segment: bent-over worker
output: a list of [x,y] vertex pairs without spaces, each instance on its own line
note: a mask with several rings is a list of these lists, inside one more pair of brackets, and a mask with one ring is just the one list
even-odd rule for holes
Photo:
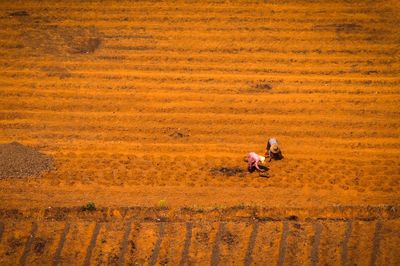
[[264,156],[260,156],[256,153],[254,152],[250,152],[249,154],[248,152],[247,158],[248,166],[248,170],[250,173],[256,171],[254,170],[262,171],[264,171],[259,168],[258,164],[261,163],[259,162],[264,163],[265,159],[265,157]]
[[266,152],[265,156],[270,158],[269,162],[270,161],[273,159],[276,160],[281,160],[283,157],[282,153],[279,146],[278,141],[274,138],[270,138],[267,143]]

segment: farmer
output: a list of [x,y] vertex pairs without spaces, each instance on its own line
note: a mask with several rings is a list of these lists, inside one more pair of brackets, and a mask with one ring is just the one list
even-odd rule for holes
[[277,160],[281,160],[283,157],[282,153],[279,146],[278,141],[274,138],[270,138],[267,143],[266,151],[265,156],[270,158],[269,163],[272,159]]
[[261,163],[259,162],[264,163],[265,159],[265,157],[264,156],[260,156],[254,152],[249,152],[247,156],[248,167],[248,171],[251,173],[255,171],[255,170],[262,171],[264,171],[259,168],[258,164]]

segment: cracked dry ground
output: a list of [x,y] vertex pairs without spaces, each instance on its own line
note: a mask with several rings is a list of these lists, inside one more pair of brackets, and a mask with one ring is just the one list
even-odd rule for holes
[[[197,2],[147,1],[72,1],[57,3],[53,1],[5,1],[0,2],[0,144],[16,141],[54,158],[54,169],[39,176],[23,178],[1,178],[0,183],[0,256],[2,265],[27,264],[180,264],[335,265],[351,264],[399,265],[399,222],[398,218],[400,179],[400,61],[399,3],[395,1],[298,1],[201,1]],[[269,136],[276,136],[282,145],[285,160],[269,163],[268,178],[244,173],[246,166],[242,158],[250,151],[262,153]],[[73,209],[90,201],[116,215],[99,219],[98,211],[83,217]],[[168,214],[157,213],[148,217],[145,210],[161,203],[168,205]],[[237,213],[228,217],[216,215],[209,209],[222,212],[234,207],[251,214]],[[120,207],[139,206],[137,216],[124,216]],[[273,208],[267,216],[254,215],[253,208]],[[52,217],[47,214],[48,207],[71,214]],[[192,208],[187,217],[177,215],[183,208]],[[232,169],[217,173],[214,169]]]

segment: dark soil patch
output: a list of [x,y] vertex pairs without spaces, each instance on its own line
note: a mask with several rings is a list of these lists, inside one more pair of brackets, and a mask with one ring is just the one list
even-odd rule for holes
[[287,218],[287,219],[291,221],[298,221],[299,220],[298,216],[292,215]]
[[46,73],[48,77],[57,77],[61,79],[63,79],[71,77],[71,73],[66,68],[57,66],[48,66],[41,68],[41,70]]
[[239,239],[237,235],[232,234],[231,232],[227,231],[222,237],[222,241],[226,243],[228,246],[237,245],[239,243]]
[[45,248],[46,242],[46,240],[41,238],[37,238],[33,244],[33,249],[35,253],[39,254],[43,254]]
[[180,132],[176,131],[178,132],[174,132],[169,135],[171,137],[176,139],[185,138],[189,137],[189,134],[184,132]]
[[188,138],[190,137],[190,133],[188,129],[180,128],[175,128],[167,127],[162,129],[162,133],[166,134],[170,137],[176,139],[183,139]]
[[0,178],[11,177],[19,177],[36,176],[45,171],[49,171],[53,169],[53,159],[29,147],[23,145],[17,142],[13,142],[6,144],[0,144]]
[[210,173],[213,175],[220,175],[231,176],[240,175],[244,175],[245,171],[239,167],[214,167],[216,168],[211,168]]
[[252,87],[256,90],[263,91],[268,91],[272,89],[272,85],[271,85],[267,83],[258,83],[260,84],[256,84]]
[[358,24],[354,23],[337,23],[339,24],[335,24],[315,25],[313,28],[314,30],[319,31],[327,31],[325,30],[335,31],[338,33],[352,33],[359,32],[362,30],[362,26]]
[[9,13],[9,16],[14,17],[22,17],[29,16],[29,13],[27,11],[21,10],[22,11],[17,11]]
[[73,54],[84,54],[93,53],[99,48],[102,43],[102,35],[98,32],[97,28],[93,26],[94,27],[76,27],[67,29],[65,28],[59,28],[59,33],[61,37],[62,37],[69,48],[69,52]]
[[270,92],[273,88],[273,87],[270,81],[266,80],[260,80],[252,82],[249,84],[249,88],[247,90],[248,93],[257,93]]
[[8,247],[6,252],[5,253],[6,256],[11,256],[9,255],[15,254],[16,250],[17,250],[23,245],[25,241],[23,239],[19,238],[10,237],[12,238],[8,239]]
[[362,26],[354,23],[345,23],[341,24],[334,24],[334,28],[335,27],[337,32],[351,33],[358,32],[362,29]]
[[108,258],[108,265],[118,265],[119,258],[118,255],[111,253]]
[[198,232],[195,236],[196,241],[200,243],[207,243],[209,241],[209,237],[207,233],[208,232]]
[[103,42],[103,36],[96,27],[92,26],[85,27],[81,26],[72,27],[68,26],[55,25],[45,17],[19,17],[18,32],[19,37],[18,41],[22,47],[26,48],[26,52],[57,56],[58,57],[72,56],[92,54],[102,46]]
[[79,40],[77,40],[77,43],[73,44],[72,45],[71,49],[71,53],[80,53],[78,54],[92,53],[100,47],[101,42],[102,42],[100,38],[96,37],[94,38],[82,38]]

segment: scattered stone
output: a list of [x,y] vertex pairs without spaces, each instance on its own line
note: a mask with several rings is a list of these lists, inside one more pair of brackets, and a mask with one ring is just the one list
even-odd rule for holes
[[23,145],[17,142],[13,142],[6,144],[0,144],[0,178],[13,177],[18,177],[37,176],[41,173],[45,171],[49,171],[53,169],[53,158],[43,154],[29,147]]

